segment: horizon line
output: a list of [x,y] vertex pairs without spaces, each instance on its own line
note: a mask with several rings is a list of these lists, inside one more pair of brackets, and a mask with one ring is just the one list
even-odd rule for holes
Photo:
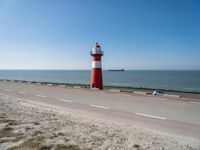
[[[92,69],[0,69],[0,71],[10,71],[8,70],[13,71],[89,71]],[[126,71],[200,71],[200,69],[123,69]],[[111,69],[102,69],[103,71],[107,71]]]

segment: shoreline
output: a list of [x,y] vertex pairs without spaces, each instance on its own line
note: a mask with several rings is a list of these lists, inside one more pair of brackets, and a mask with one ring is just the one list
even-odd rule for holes
[[[139,93],[143,95],[151,95],[154,90],[161,90],[165,92],[170,95],[172,95],[176,97],[183,98],[191,98],[200,99],[200,92],[184,91],[175,90],[171,90],[155,88],[136,87],[132,87],[116,86],[112,86],[106,85],[105,87],[104,85],[104,90],[109,90],[121,92],[128,93]],[[4,79],[0,79],[0,81],[15,82],[19,82],[33,84],[50,85],[55,86],[70,87],[75,88],[90,89],[90,85],[89,84],[67,83],[49,82],[32,81],[28,80],[14,80]]]

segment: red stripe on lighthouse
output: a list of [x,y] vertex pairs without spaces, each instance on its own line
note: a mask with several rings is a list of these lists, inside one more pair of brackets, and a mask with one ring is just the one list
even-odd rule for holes
[[102,74],[102,69],[100,68],[92,68],[91,79],[91,86],[92,88],[96,88],[103,89],[103,85]]
[[92,58],[93,61],[101,61],[101,56],[99,55],[94,55]]

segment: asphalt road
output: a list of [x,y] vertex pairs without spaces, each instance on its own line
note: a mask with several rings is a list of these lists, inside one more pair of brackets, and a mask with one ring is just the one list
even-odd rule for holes
[[186,137],[191,137],[195,138],[200,139],[200,102],[192,99],[183,100],[183,101],[174,99],[151,96],[139,96],[132,94],[123,93],[119,92],[101,91],[96,91],[80,89],[58,87],[52,86],[40,85],[14,82],[0,81],[0,94],[5,94],[11,96],[20,98],[34,102],[38,102],[49,105],[61,107],[67,111],[67,109],[72,109],[80,112],[92,114],[100,118],[111,120],[122,123],[125,123],[141,127],[147,129],[153,130],[169,134],[174,134]]

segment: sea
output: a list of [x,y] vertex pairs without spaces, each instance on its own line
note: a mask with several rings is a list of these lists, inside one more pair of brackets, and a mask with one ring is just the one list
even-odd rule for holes
[[[171,90],[191,92],[200,92],[200,71],[188,71],[184,70],[180,71],[172,71],[166,70],[168,71],[148,70],[137,70],[115,71],[111,71],[103,70],[103,79],[104,85],[110,86],[125,87],[143,88],[160,89]],[[17,80],[35,81],[44,82],[66,83],[75,84],[89,84],[90,80],[91,70],[0,70],[0,79]]]

